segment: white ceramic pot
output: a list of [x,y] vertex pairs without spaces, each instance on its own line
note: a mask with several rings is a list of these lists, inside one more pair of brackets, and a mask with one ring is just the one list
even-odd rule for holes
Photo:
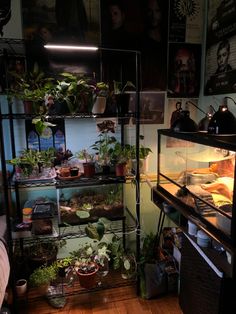
[[27,280],[25,279],[19,279],[18,281],[17,279],[16,286],[16,292],[18,296],[22,296],[25,295],[25,294],[27,290]]
[[106,108],[106,97],[101,96],[97,96],[96,100],[93,106],[92,111],[93,114],[103,114]]

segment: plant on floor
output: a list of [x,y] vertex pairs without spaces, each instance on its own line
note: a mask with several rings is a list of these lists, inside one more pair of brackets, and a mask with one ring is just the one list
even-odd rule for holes
[[51,281],[55,280],[57,276],[57,267],[54,266],[56,265],[52,265],[48,266],[42,266],[38,268],[33,271],[29,278],[29,282],[32,287],[38,287],[46,285],[49,285]]

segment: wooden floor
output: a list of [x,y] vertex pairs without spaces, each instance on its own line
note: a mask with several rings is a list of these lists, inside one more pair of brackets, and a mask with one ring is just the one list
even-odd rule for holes
[[178,295],[169,295],[161,296],[155,299],[149,300],[145,300],[136,296],[136,292],[134,287],[128,286],[126,287],[122,287],[75,295],[67,297],[67,302],[63,309],[56,309],[49,305],[46,299],[42,298],[34,301],[29,301],[22,304],[20,314],[47,314],[51,313],[54,314],[58,313],[63,314],[143,314],[182,314],[178,302]]

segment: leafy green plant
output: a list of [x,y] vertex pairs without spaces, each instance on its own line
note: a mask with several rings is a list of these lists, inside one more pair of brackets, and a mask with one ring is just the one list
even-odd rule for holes
[[109,95],[109,88],[108,84],[107,84],[103,82],[97,82],[95,85],[95,94],[98,96],[108,97]]
[[117,141],[114,146],[112,154],[112,160],[114,164],[118,164],[127,163],[128,161],[131,157],[131,147],[129,144],[121,145],[121,143]]
[[91,112],[95,96],[96,96],[95,92],[95,88],[96,88],[92,79],[83,76],[79,76],[68,72],[61,73],[62,79],[57,81],[57,85],[55,90],[56,92],[56,99],[62,102],[65,101],[69,109],[70,113],[75,114],[73,113],[80,112]]
[[25,149],[21,151],[20,156],[14,158],[10,160],[7,160],[7,163],[18,167],[22,169],[24,176],[28,176],[35,170],[39,171],[39,166],[43,167],[43,166],[47,167],[52,165],[53,161],[55,158],[55,150],[54,148],[50,148],[44,151],[39,151],[31,149]]
[[60,259],[59,258],[56,262],[56,267],[61,268],[63,268],[71,266],[71,265],[73,262],[73,258],[70,256]]
[[117,141],[115,137],[113,136],[109,136],[107,132],[103,133],[100,133],[99,136],[99,140],[94,143],[91,147],[97,153],[98,157],[98,163],[102,165],[109,165],[111,160],[114,148],[114,146]]
[[[139,157],[140,159],[144,159],[148,157],[147,156],[151,153],[152,153],[152,151],[149,147],[145,147],[145,146],[141,144],[139,147]],[[136,157],[136,145],[131,145],[130,148],[130,153],[131,159],[135,159]],[[140,140],[143,140],[144,138],[144,136],[142,135],[140,135]]]
[[131,81],[127,81],[123,86],[123,83],[119,81],[115,81],[115,80],[113,81],[114,93],[115,95],[119,94],[123,94],[127,88],[129,88],[133,90],[134,88],[135,90],[135,86]]
[[35,63],[32,72],[27,71],[23,74],[19,74],[13,71],[10,71],[9,74],[15,78],[15,82],[14,86],[9,89],[9,95],[14,96],[20,100],[24,100],[33,101],[37,105],[42,104],[46,95],[47,94],[51,94],[54,89],[54,82],[55,82],[54,78],[46,77],[44,72],[40,69],[37,63]]
[[42,266],[34,270],[32,274],[31,274],[29,278],[29,282],[32,287],[38,287],[40,286],[49,284],[52,281],[56,279],[57,275],[57,269],[54,264],[49,266]]
[[86,164],[87,162],[91,162],[94,158],[93,154],[89,153],[87,149],[84,149],[80,150],[81,151],[75,153],[75,157],[81,160],[85,160]]

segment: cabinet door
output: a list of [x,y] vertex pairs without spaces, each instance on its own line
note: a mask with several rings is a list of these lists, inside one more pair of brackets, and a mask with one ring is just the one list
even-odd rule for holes
[[221,290],[223,286],[223,279],[218,276],[215,272],[208,264],[186,237],[184,237],[181,255],[180,282],[180,305],[184,314],[213,314],[224,313],[220,311]]

